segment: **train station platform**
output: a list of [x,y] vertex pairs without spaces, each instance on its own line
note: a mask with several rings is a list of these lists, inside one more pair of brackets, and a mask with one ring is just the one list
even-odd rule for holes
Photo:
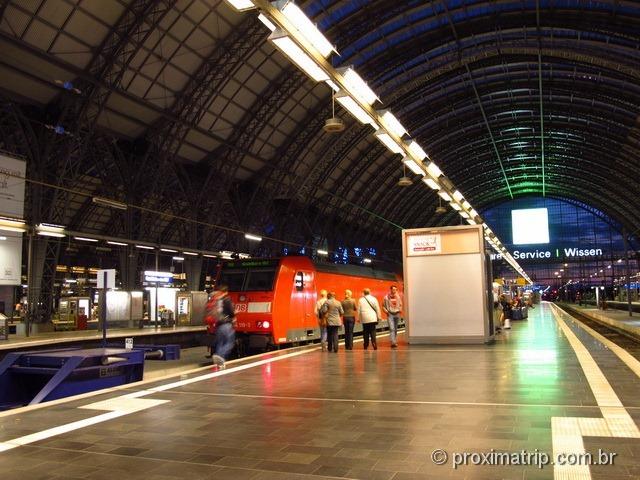
[[631,317],[627,311],[612,309],[603,310],[592,306],[582,306],[575,304],[564,305],[569,311],[573,310],[582,315],[592,320],[612,328],[618,331],[629,335],[640,340],[640,314],[634,312]]
[[[4,352],[28,349],[38,347],[81,345],[89,343],[102,341],[102,330],[88,330],[40,332],[28,337],[23,336],[9,335],[8,340],[0,340],[0,355]],[[107,338],[108,342],[124,341],[126,337],[133,337],[135,343],[147,342],[155,338],[195,335],[205,334],[206,330],[205,326],[177,326],[173,327],[146,327],[141,329],[121,328],[111,328],[107,330]]]
[[313,345],[229,362],[225,370],[207,367],[177,377],[144,382],[71,399],[0,413],[0,473],[3,479],[166,479],[177,478],[279,480],[338,478],[383,480],[446,479],[631,479],[640,477],[640,434],[636,422],[640,420],[640,362],[607,339],[569,317],[558,307],[545,303],[530,312],[528,321],[512,322],[512,329],[499,335],[493,346],[415,346],[401,341],[399,349],[391,349],[387,337],[380,338],[378,351],[363,350],[359,341],[352,351],[323,352]]

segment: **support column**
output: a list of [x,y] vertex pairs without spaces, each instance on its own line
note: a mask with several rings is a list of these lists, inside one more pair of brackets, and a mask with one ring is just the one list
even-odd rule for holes
[[26,320],[26,335],[30,336],[31,324],[39,322],[40,316],[40,312],[39,303],[41,294],[43,274],[46,255],[46,239],[37,237],[34,232],[30,231],[28,235],[28,256],[27,279],[28,291],[27,295],[28,302]]
[[126,247],[128,248],[122,250],[119,256],[120,272],[120,277],[123,290],[135,290],[136,286],[138,283],[137,273],[138,254],[131,245]]
[[629,257],[629,247],[627,238],[627,234],[624,229],[622,234],[623,238],[625,254],[626,271],[627,289],[627,293],[628,313],[631,318],[633,311],[632,307],[631,290],[631,281]]
[[189,291],[197,291],[202,290],[201,278],[203,261],[202,258],[196,257],[198,258],[185,258],[183,264]]

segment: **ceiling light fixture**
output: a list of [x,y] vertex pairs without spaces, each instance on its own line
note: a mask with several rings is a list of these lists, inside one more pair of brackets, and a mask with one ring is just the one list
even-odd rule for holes
[[432,190],[440,190],[440,186],[434,180],[430,178],[423,178],[423,182],[429,186]]
[[375,93],[352,67],[338,68],[337,73],[341,74],[343,78],[343,82],[347,91],[362,103],[370,106],[379,99]]
[[53,224],[41,223],[36,226],[36,232],[38,235],[58,238],[62,238],[66,236],[64,226],[57,225]]
[[335,100],[339,103],[355,118],[362,124],[368,124],[372,126],[377,130],[379,128],[373,117],[367,112],[347,93],[342,90],[335,95]]
[[439,191],[438,194],[441,198],[447,202],[451,202],[452,201],[452,197],[445,191]]
[[428,157],[428,156],[421,146],[414,140],[412,140],[407,144],[407,148],[414,158],[415,158],[421,161]]
[[121,210],[127,210],[127,204],[117,201],[101,197],[92,197],[92,201],[94,204],[106,207],[113,208]]
[[424,176],[425,174],[424,170],[421,168],[417,161],[414,160],[408,157],[404,157],[403,160],[404,164],[415,174]]
[[311,45],[316,50],[325,58],[326,58],[335,50],[333,46],[325,36],[298,6],[294,3],[288,0],[281,0],[273,3],[291,23],[297,30]]
[[392,153],[397,154],[402,154],[403,150],[398,143],[393,140],[389,134],[383,131],[375,132],[375,135],[381,143],[383,143]]
[[276,47],[305,73],[311,78],[317,82],[329,80],[330,78],[327,73],[282,30],[276,29],[268,38]]
[[262,241],[262,237],[256,235],[245,233],[244,236],[246,239],[254,241],[258,241],[258,242]]
[[380,116],[383,123],[387,130],[398,137],[401,137],[408,132],[399,121],[393,114],[390,110],[382,110],[377,112]]

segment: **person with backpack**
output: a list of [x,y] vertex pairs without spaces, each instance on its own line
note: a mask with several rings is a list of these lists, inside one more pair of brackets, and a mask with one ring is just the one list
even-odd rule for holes
[[224,369],[225,363],[235,344],[235,331],[234,327],[235,321],[235,311],[234,306],[228,294],[228,287],[225,285],[221,285],[216,293],[216,300],[213,315],[215,319],[215,353],[213,356],[213,363]]
[[377,350],[376,332],[376,328],[380,318],[380,309],[378,301],[371,293],[369,288],[365,288],[363,291],[363,296],[359,299],[358,306],[358,317],[363,326],[364,349],[367,350],[370,342],[370,340],[374,350]]
[[328,311],[322,311],[323,306],[327,301],[327,290],[320,290],[320,298],[316,301],[315,311],[318,322],[320,329],[321,343],[321,347],[322,351],[325,351],[327,346],[327,319]]
[[334,292],[329,292],[326,301],[321,308],[321,313],[327,316],[328,351],[336,353],[338,352],[338,345],[339,331],[341,324],[341,317],[344,313],[342,305],[335,297],[336,296]]

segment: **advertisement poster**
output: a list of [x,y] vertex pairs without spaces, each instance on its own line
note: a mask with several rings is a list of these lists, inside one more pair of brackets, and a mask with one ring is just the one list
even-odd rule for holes
[[4,216],[22,218],[24,211],[24,205],[25,183],[24,179],[26,172],[26,162],[0,154],[0,216]]
[[439,254],[442,252],[441,245],[441,234],[420,234],[416,235],[409,235],[407,238],[407,248],[408,256],[417,256]]
[[21,280],[22,243],[22,234],[11,232],[0,232],[0,285],[21,285]]

